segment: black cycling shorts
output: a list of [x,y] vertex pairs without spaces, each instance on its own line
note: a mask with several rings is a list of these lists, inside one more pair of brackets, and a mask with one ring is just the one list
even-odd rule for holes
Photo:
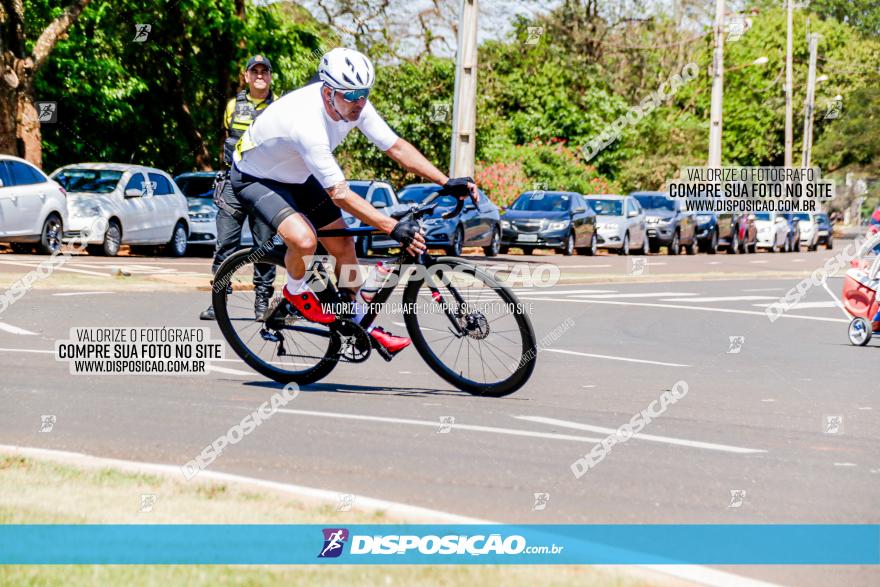
[[310,176],[307,181],[301,184],[288,184],[269,179],[259,178],[240,172],[234,165],[230,172],[230,178],[235,195],[243,205],[250,208],[277,231],[281,223],[290,215],[298,212],[307,217],[315,229],[320,229],[343,217],[340,208],[334,204],[329,195],[314,176]]

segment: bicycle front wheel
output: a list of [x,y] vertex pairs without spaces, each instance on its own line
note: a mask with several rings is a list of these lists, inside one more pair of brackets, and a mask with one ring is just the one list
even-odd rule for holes
[[[281,293],[286,275],[282,259],[272,255],[257,255],[251,250],[242,250],[233,254],[223,262],[215,276],[212,299],[217,322],[226,340],[241,359],[259,373],[277,382],[303,385],[315,382],[328,375],[337,364],[341,343],[338,333],[322,325],[308,322],[284,311],[279,305],[286,304]],[[262,265],[261,273],[265,274],[265,264],[272,264],[277,266],[276,276],[271,288],[274,295],[269,308],[276,308],[272,318],[258,321],[255,314],[256,295],[254,281],[257,264]]]
[[534,331],[525,310],[511,291],[480,268],[451,257],[440,257],[422,279],[410,280],[404,289],[403,302],[405,324],[417,350],[435,373],[454,386],[473,395],[500,397],[513,393],[527,382],[535,367],[537,352]]

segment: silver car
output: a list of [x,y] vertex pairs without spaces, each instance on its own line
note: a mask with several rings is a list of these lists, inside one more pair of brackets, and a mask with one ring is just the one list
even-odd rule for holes
[[[190,228],[189,233],[189,245],[206,245],[215,246],[218,233],[216,220],[218,212],[218,208],[213,200],[214,180],[217,172],[213,171],[188,172],[177,176],[173,179],[186,198],[188,203]],[[240,241],[241,247],[249,247],[253,245],[253,238],[247,217],[243,223]]]
[[599,247],[618,251],[622,255],[628,255],[634,251],[644,255],[648,242],[645,212],[636,198],[632,196],[612,195],[589,195],[584,198],[595,212]]
[[[407,205],[401,205],[396,194],[391,186],[387,182],[364,180],[350,180],[349,185],[353,191],[365,199],[382,212],[388,215],[397,210],[410,207]],[[370,251],[377,252],[399,247],[400,243],[385,235],[362,235],[355,238],[357,257],[367,257]],[[353,228],[362,226],[362,221],[342,210],[343,219],[348,227]]]
[[41,253],[50,254],[60,249],[63,229],[67,221],[67,205],[65,192],[58,183],[48,178],[37,168],[23,159],[7,155],[0,155],[0,242],[9,242],[15,252],[23,253],[31,252],[35,246]]
[[[136,165],[105,163],[85,163],[65,166],[54,171],[51,175],[68,193],[68,226],[64,233],[65,239],[79,238],[88,243],[87,250],[92,254],[117,255],[122,244],[132,245],[133,252],[146,251],[157,245],[163,245],[167,254],[178,257],[186,252],[189,228],[187,201],[176,184],[167,173],[158,169]],[[91,235],[90,229],[100,217],[106,221],[106,230]]]

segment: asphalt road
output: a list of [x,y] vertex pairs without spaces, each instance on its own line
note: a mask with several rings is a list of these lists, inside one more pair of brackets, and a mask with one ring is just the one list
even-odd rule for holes
[[[576,324],[539,355],[535,376],[518,393],[503,399],[474,398],[455,390],[431,372],[412,348],[387,363],[376,356],[361,365],[340,365],[325,381],[305,388],[298,398],[211,464],[216,470],[391,500],[501,522],[544,523],[880,523],[880,460],[878,384],[875,375],[880,345],[852,348],[846,338],[847,319],[824,288],[812,288],[801,306],[771,324],[763,308],[796,284],[798,278],[771,278],[773,272],[813,269],[834,251],[793,255],[649,256],[650,276],[677,275],[676,281],[634,280],[604,284],[567,282],[552,288],[518,288],[521,301],[532,305],[532,320],[539,339],[568,318]],[[71,326],[205,326],[196,316],[207,303],[206,292],[74,292],[38,288],[0,315],[0,443],[78,451],[100,456],[183,465],[279,389],[231,357],[203,376],[74,376],[53,356],[54,341],[67,338]],[[569,465],[680,380],[686,382],[689,393],[644,428],[644,436],[616,446],[601,463],[577,480]],[[790,585],[877,585],[876,568],[738,567],[732,572]],[[604,255],[596,258],[556,256],[536,259],[561,263],[573,271],[610,263],[609,272],[629,272],[626,258]],[[133,260],[129,263],[190,270],[201,274],[208,260]],[[707,280],[716,260],[722,271],[749,275],[743,279]],[[394,332],[403,331],[401,316],[384,316],[379,322]],[[40,432],[42,414],[58,418],[51,433]],[[535,509],[535,493],[550,494],[545,509]],[[107,264],[114,261],[84,257],[71,263]],[[440,432],[441,418],[455,418],[449,432]],[[828,288],[839,298],[841,279],[831,279]]]

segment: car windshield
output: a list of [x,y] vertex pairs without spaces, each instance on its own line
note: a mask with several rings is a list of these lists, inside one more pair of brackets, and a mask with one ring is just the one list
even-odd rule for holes
[[795,217],[803,221],[805,221],[809,222],[810,220],[810,215],[807,213],[798,213],[794,215],[796,216]]
[[571,196],[566,194],[556,194],[540,192],[528,192],[521,195],[510,207],[511,210],[524,211],[568,211],[570,207]]
[[589,203],[597,215],[612,216],[622,216],[622,206],[623,202],[622,200],[608,199],[590,199]]
[[645,209],[666,209],[671,211],[675,210],[675,201],[662,195],[636,194],[634,196]]
[[756,213],[755,215],[755,219],[758,220],[767,221],[771,220],[771,217],[769,213]]
[[63,170],[53,176],[54,180],[58,182],[68,193],[93,193],[104,194],[112,192],[117,186],[124,172],[115,170],[83,169],[73,168]]
[[180,188],[184,196],[195,198],[213,198],[213,192],[214,176],[180,176],[174,180]]
[[[411,203],[420,204],[429,196],[440,189],[440,186],[431,185],[429,186],[413,186],[404,188],[398,195],[400,203]],[[456,204],[456,198],[452,196],[444,195],[435,200],[439,207],[454,207]]]

